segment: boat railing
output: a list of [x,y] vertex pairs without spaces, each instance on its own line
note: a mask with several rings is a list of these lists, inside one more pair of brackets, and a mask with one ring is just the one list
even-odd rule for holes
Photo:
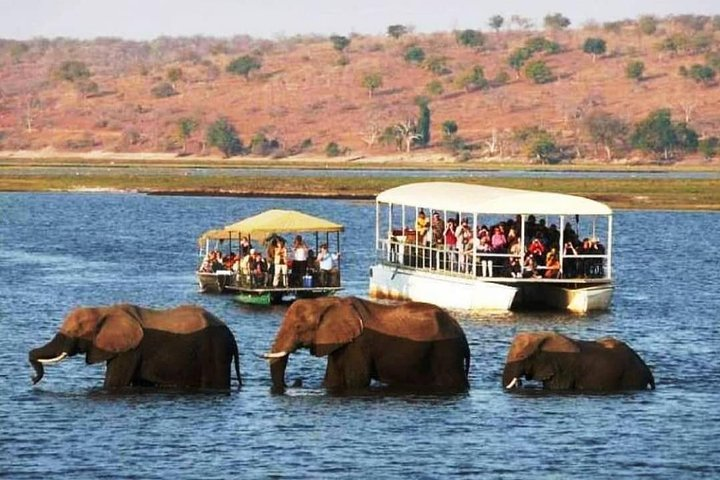
[[543,265],[536,265],[534,272],[526,268],[521,254],[471,251],[464,251],[441,244],[433,245],[406,242],[401,236],[379,240],[378,251],[378,259],[386,263],[422,270],[472,277],[494,277],[544,279],[609,279],[607,266],[608,256],[603,254],[560,255],[561,264],[558,273],[547,278],[545,274],[548,268]]

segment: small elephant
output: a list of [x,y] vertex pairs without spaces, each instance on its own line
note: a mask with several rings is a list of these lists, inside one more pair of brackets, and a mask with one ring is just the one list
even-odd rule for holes
[[418,388],[447,391],[467,391],[470,354],[465,334],[457,321],[441,308],[429,304],[412,302],[396,305],[379,304],[353,297],[341,298],[298,299],[290,306],[277,333],[271,352],[265,355],[269,360],[274,393],[282,393],[286,387],[284,379],[289,355],[299,348],[308,348],[314,356],[329,356],[323,385],[327,388],[337,391],[367,388],[373,379],[390,386],[405,388]]
[[52,340],[43,346],[29,352],[29,360],[36,373],[32,383],[40,382],[44,374],[43,365],[57,363],[70,356],[84,352],[88,364],[107,362],[104,387],[108,389],[116,389],[128,386],[147,386],[213,389],[230,389],[231,365],[233,359],[238,383],[242,385],[240,373],[238,348],[233,334],[221,320],[202,308],[188,305],[166,310],[154,310],[126,304],[104,307],[77,308],[71,311]]
[[592,341],[575,340],[559,334],[550,332],[538,332],[536,333],[520,333],[516,335],[509,350],[503,373],[503,385],[508,389],[520,387],[522,375],[528,380],[541,381],[544,389],[598,391],[654,389],[655,385],[652,373],[638,354],[625,343],[610,337]]

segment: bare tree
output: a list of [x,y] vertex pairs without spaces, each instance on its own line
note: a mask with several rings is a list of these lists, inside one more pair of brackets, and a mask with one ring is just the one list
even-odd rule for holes
[[684,113],[685,123],[689,123],[691,120],[691,116],[697,104],[688,100],[687,100],[680,103],[679,105]]
[[417,123],[413,120],[409,119],[404,122],[401,122],[395,125],[395,131],[397,136],[401,142],[406,153],[409,153],[414,142],[421,139],[422,135],[417,130]]
[[39,98],[34,94],[27,94],[23,101],[23,111],[24,109],[23,117],[26,130],[29,133],[33,131],[34,122],[42,107],[42,104]]

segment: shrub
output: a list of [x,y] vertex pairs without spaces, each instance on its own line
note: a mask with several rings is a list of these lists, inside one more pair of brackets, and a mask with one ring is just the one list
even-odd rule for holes
[[348,149],[344,147],[341,147],[338,143],[334,142],[329,142],[325,148],[325,153],[327,157],[336,157],[347,153]]
[[432,80],[426,85],[425,89],[427,93],[434,96],[438,96],[444,94],[444,88],[442,83],[438,80]]
[[165,98],[170,97],[177,94],[177,92],[169,82],[161,82],[153,87],[151,90],[152,95],[156,98]]
[[404,35],[408,33],[408,28],[403,25],[395,24],[397,25],[391,25],[387,27],[387,34],[391,37],[397,39]]
[[638,60],[630,61],[626,66],[625,72],[627,77],[634,80],[639,81],[641,80],[644,72],[645,66],[643,62]]
[[330,41],[331,41],[335,50],[342,52],[351,44],[351,40],[344,36],[334,35],[330,37]]
[[476,48],[481,47],[485,44],[486,40],[485,36],[478,30],[467,29],[465,30],[455,32],[456,41],[459,45]]
[[252,71],[260,69],[262,65],[261,61],[257,58],[249,55],[244,55],[236,58],[229,63],[226,68],[226,72],[238,75],[242,75],[247,79]]
[[528,63],[525,69],[525,75],[537,84],[542,84],[551,82],[556,79],[551,70],[544,61],[536,60]]
[[698,149],[705,159],[710,159],[716,156],[720,151],[720,138],[712,136],[714,137],[705,138],[699,141]]
[[85,63],[72,60],[63,62],[54,72],[55,77],[61,80],[72,82],[89,78],[92,74]]
[[405,52],[404,58],[406,62],[414,64],[421,64],[425,58],[425,53],[423,49],[418,46],[414,45],[408,47]]

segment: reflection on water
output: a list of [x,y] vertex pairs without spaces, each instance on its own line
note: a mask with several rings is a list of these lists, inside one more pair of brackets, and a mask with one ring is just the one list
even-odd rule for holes
[[[197,261],[195,240],[202,231],[271,208],[289,207],[282,199],[193,198],[95,194],[0,194],[0,367],[0,442],[0,473],[9,478],[168,478],[365,477],[369,474],[382,477],[543,477],[578,478],[599,477],[710,478],[718,475],[720,413],[713,385],[720,383],[720,369],[716,360],[720,302],[708,266],[714,265],[715,239],[720,237],[720,215],[704,213],[618,212],[615,218],[614,268],[617,283],[611,311],[586,315],[552,312],[453,312],[465,330],[471,347],[470,392],[460,395],[423,395],[375,389],[363,394],[332,396],[322,388],[325,360],[300,350],[288,361],[287,382],[303,381],[282,396],[271,395],[268,364],[255,355],[268,350],[287,307],[258,307],[234,303],[227,297],[198,294],[192,273]],[[111,394],[100,389],[105,367],[86,364],[81,355],[46,370],[45,379],[33,388],[26,352],[50,339],[66,312],[75,306],[126,302],[161,307],[196,302],[224,319],[235,333],[241,349],[242,391],[216,395],[153,391]],[[515,333],[528,330],[551,330],[586,339],[612,335],[627,341],[653,369],[658,390],[606,395],[550,394],[537,390],[504,392],[500,377],[506,352]],[[365,296],[371,259],[373,203],[293,199],[292,207],[344,223],[343,252],[346,293]]]

